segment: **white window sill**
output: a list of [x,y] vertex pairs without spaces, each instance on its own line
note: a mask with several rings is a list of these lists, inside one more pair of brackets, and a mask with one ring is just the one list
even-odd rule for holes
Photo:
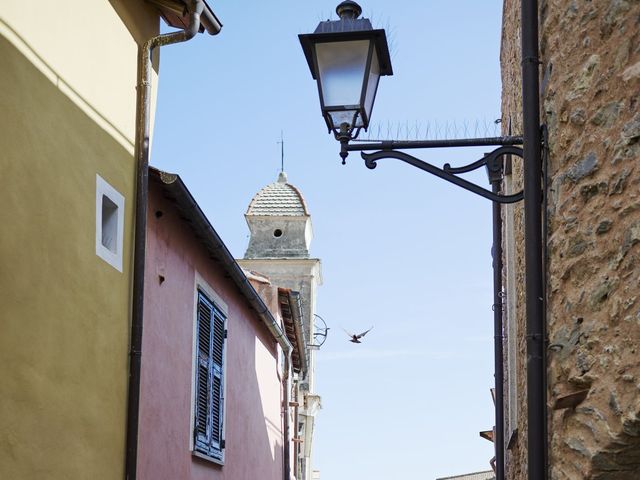
[[218,459],[214,457],[209,456],[205,454],[194,450],[193,452],[192,450],[192,456],[194,456],[210,462],[218,465],[223,466],[224,464],[224,460]]

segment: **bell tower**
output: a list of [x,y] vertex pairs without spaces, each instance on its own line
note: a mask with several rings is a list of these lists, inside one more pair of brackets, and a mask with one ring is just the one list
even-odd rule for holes
[[252,200],[245,215],[251,234],[250,240],[244,259],[273,258],[309,258],[309,247],[312,237],[311,219],[305,202],[299,190],[294,186],[288,183],[286,173],[280,172],[277,181],[266,186],[257,193]]
[[286,173],[281,171],[276,181],[265,186],[251,200],[245,216],[250,232],[249,244],[244,257],[237,262],[244,268],[267,276],[273,284],[299,292],[303,307],[304,328],[307,344],[313,344],[313,322],[315,311],[316,289],[322,283],[320,259],[310,258],[309,249],[312,238],[311,218],[305,201],[299,189],[288,182]]
[[312,435],[315,416],[320,406],[320,398],[315,392],[315,371],[314,324],[317,287],[322,284],[320,259],[310,258],[309,249],[312,238],[311,218],[305,201],[299,189],[288,182],[286,173],[282,171],[275,182],[267,185],[254,196],[250,203],[245,216],[250,232],[249,244],[243,259],[237,261],[242,268],[267,276],[272,284],[298,292],[301,303],[303,329],[305,338],[308,369],[306,376],[300,379],[299,388],[301,400],[299,410],[299,423],[294,430],[297,438],[303,438],[299,453],[300,463],[300,480],[310,480],[312,475],[311,468]]

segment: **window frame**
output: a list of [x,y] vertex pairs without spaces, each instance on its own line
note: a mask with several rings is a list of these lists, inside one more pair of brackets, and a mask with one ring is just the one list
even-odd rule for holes
[[[197,273],[194,291],[193,338],[192,392],[191,400],[190,435],[190,450],[193,456],[199,457],[220,465],[224,465],[225,450],[226,402],[226,361],[228,308],[226,304],[221,298]],[[197,428],[199,373],[200,360],[199,355],[199,309],[202,297],[212,309],[211,322],[208,330],[213,333],[214,323],[217,319],[222,321],[223,340],[222,347],[221,364],[218,369],[220,380],[220,392],[221,396],[219,417],[220,427],[219,445],[215,447],[212,436],[208,445],[204,445],[198,438]],[[210,396],[207,401],[207,408],[209,415],[213,416],[211,411]],[[207,375],[211,378],[214,369],[211,365]],[[210,383],[206,389],[211,393]]]
[[[96,221],[95,230],[95,247],[96,255],[121,273],[123,272],[124,225],[125,205],[125,197],[98,174],[96,174],[96,198],[95,217]],[[103,224],[104,220],[103,201],[103,197],[107,198],[115,206],[115,228],[114,251],[103,244]]]

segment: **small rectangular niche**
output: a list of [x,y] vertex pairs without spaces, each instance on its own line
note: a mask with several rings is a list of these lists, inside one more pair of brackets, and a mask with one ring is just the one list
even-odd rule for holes
[[124,197],[101,177],[96,174],[96,254],[119,271],[122,272],[123,247],[124,209]]
[[106,195],[102,195],[102,245],[114,254],[117,254],[117,245],[118,227],[117,223],[118,217],[118,206]]

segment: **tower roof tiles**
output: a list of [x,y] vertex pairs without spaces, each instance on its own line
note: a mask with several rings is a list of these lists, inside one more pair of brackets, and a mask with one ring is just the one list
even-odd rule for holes
[[294,186],[288,183],[286,174],[281,172],[276,182],[267,185],[258,192],[253,198],[249,205],[246,215],[263,216],[307,216],[309,215],[306,203],[300,191]]

